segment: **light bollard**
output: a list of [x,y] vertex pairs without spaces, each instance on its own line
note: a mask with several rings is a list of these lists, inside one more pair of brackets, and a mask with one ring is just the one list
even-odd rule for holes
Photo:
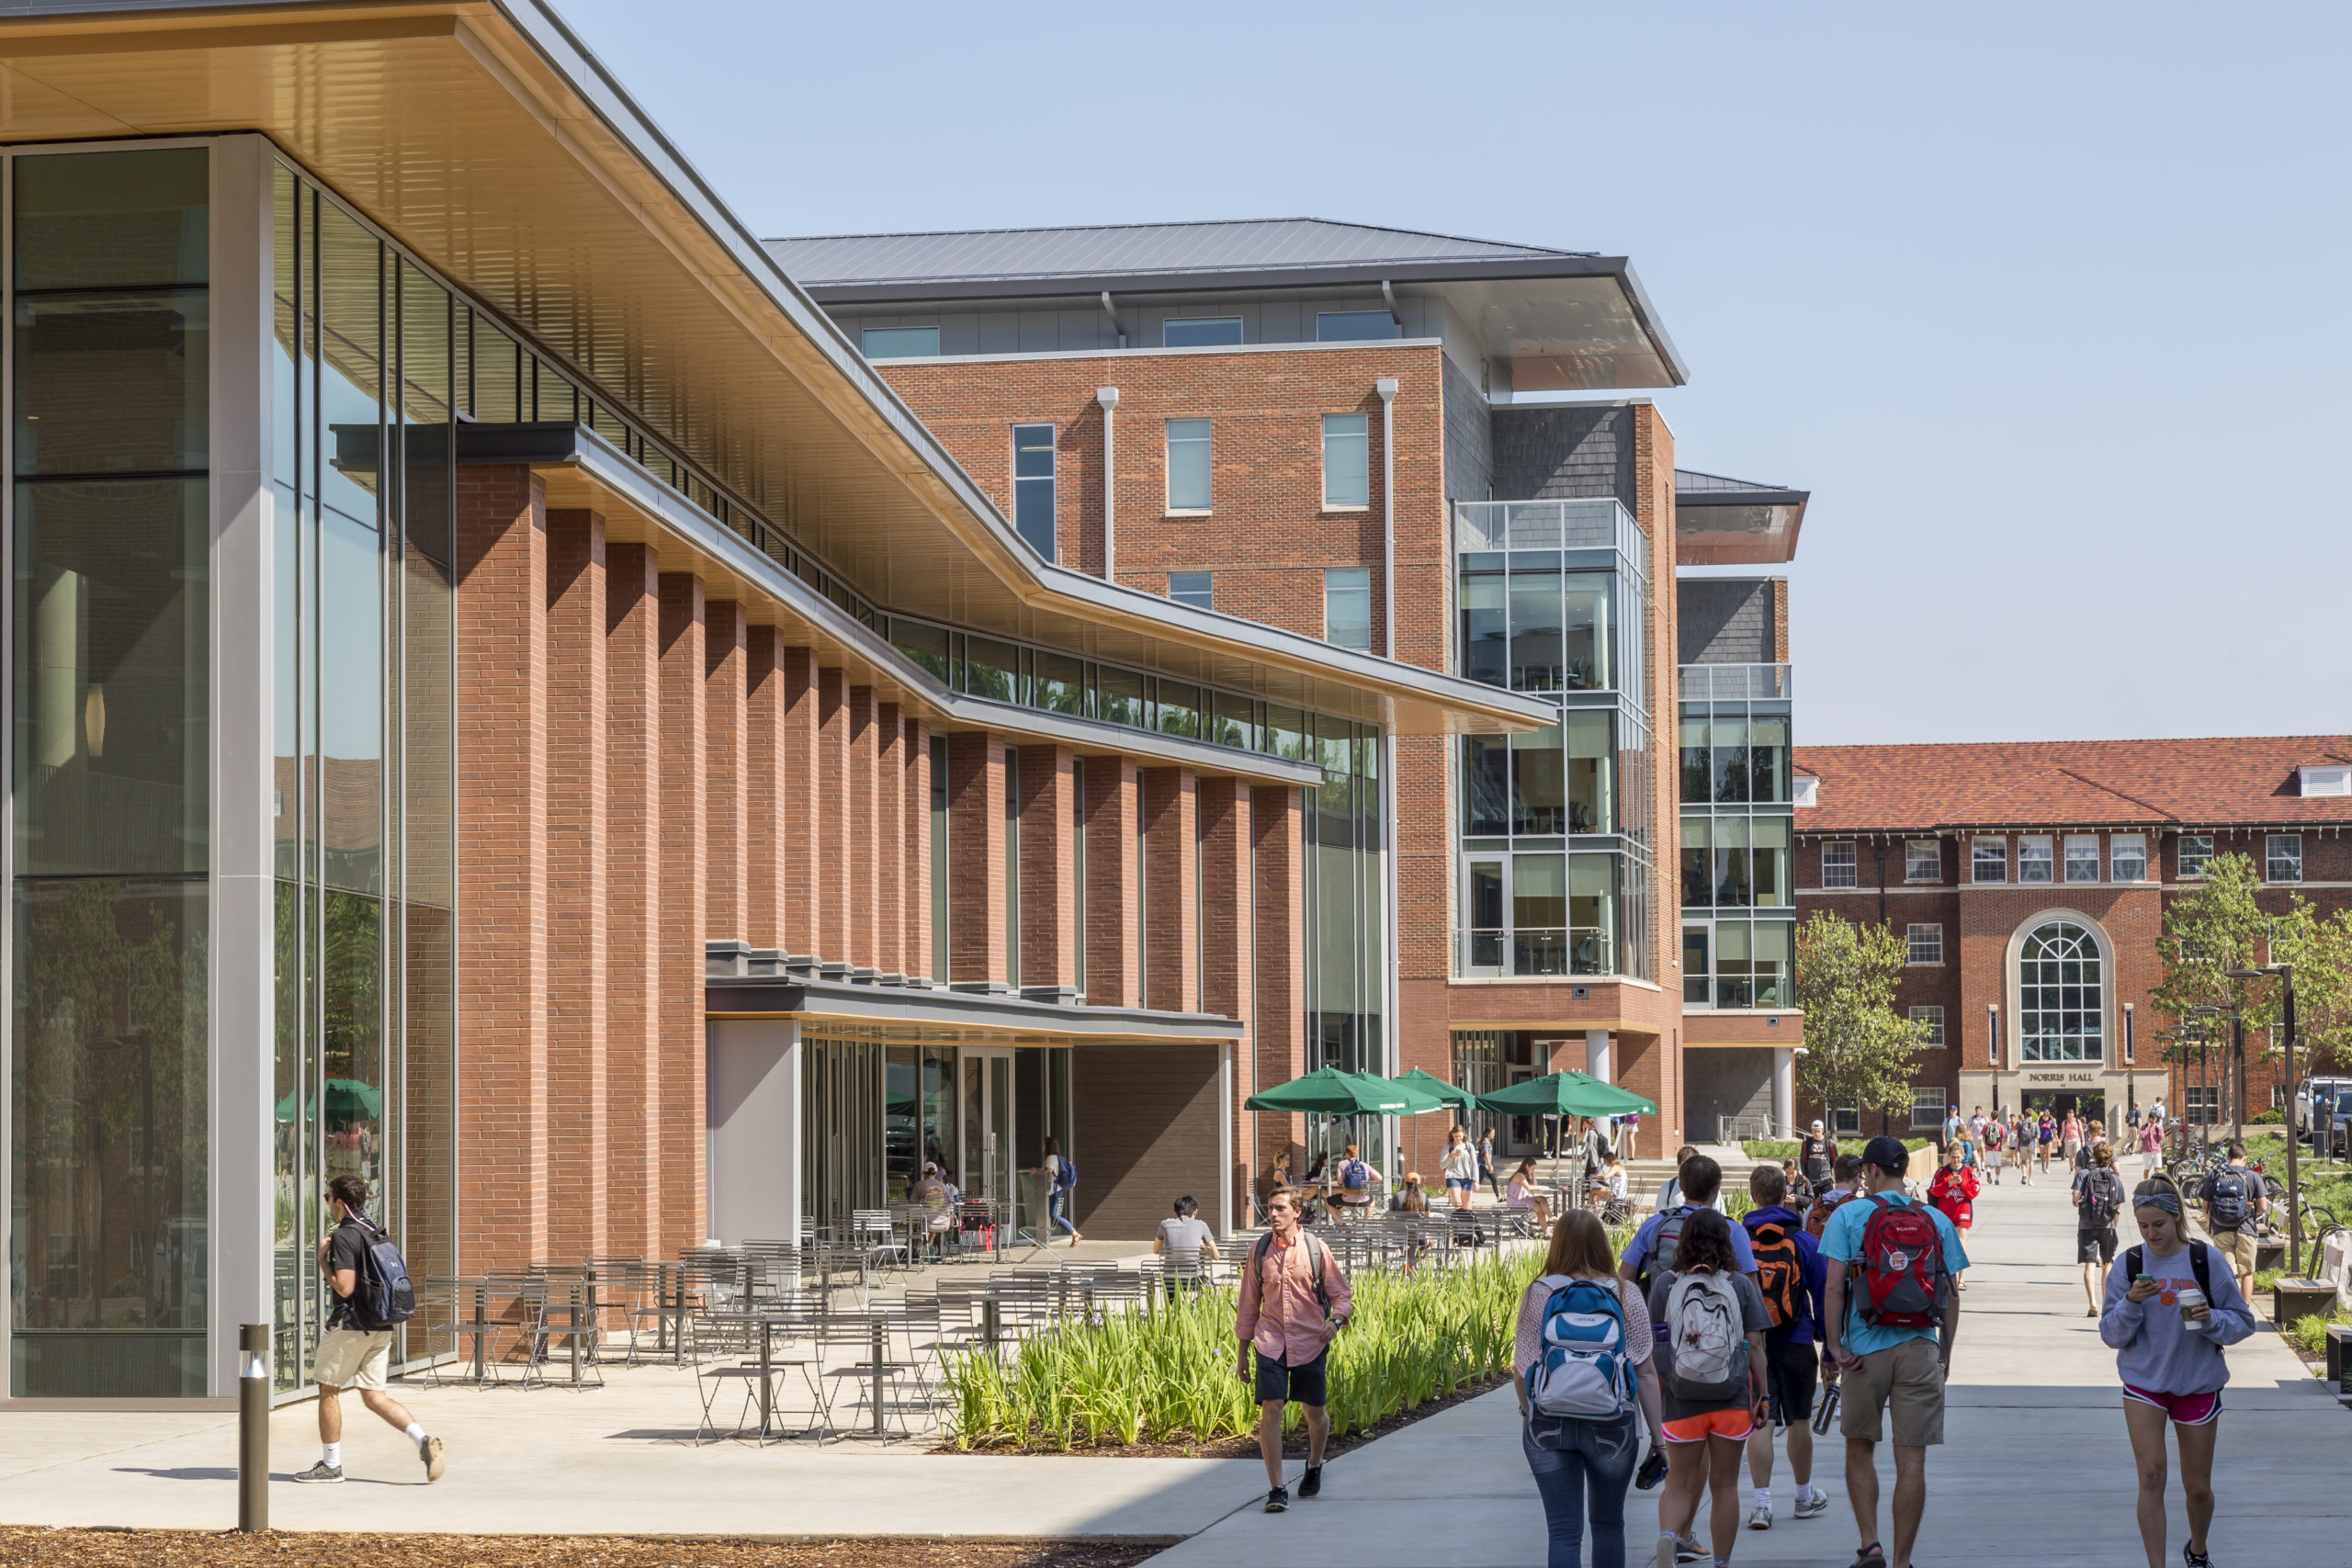
[[239,1456],[239,1531],[262,1532],[268,1530],[269,1424],[271,1386],[269,1361],[271,1326],[266,1325],[242,1325],[240,1328]]

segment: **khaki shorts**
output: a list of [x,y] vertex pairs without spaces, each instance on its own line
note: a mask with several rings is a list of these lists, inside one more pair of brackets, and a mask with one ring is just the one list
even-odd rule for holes
[[2243,1230],[2211,1232],[2211,1243],[2231,1260],[2234,1271],[2249,1275],[2256,1270],[2258,1254],[2256,1238],[2253,1234]]
[[1922,1336],[1863,1355],[1859,1366],[1847,1369],[1841,1375],[1840,1432],[1845,1438],[1874,1442],[1882,1440],[1882,1410],[1892,1407],[1893,1441],[1899,1447],[1925,1447],[1943,1442],[1944,1387],[1937,1339]]
[[341,1389],[384,1390],[387,1384],[393,1331],[368,1332],[345,1328],[331,1328],[322,1333],[312,1364],[311,1377],[317,1384]]

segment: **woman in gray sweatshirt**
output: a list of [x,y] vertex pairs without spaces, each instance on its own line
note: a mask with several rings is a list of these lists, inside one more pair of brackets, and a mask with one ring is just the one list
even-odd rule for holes
[[2103,1341],[2117,1350],[2127,1425],[2139,1475],[2138,1521],[2150,1568],[2165,1568],[2166,1423],[2177,1430],[2189,1533],[2183,1555],[2187,1568],[2210,1568],[2205,1541],[2214,1506],[2211,1479],[2222,1388],[2229,1379],[2223,1348],[2253,1334],[2255,1323],[2225,1255],[2187,1237],[2180,1191],[2167,1176],[2156,1175],[2138,1184],[2132,1201],[2142,1241],[2118,1257],[2107,1280],[2099,1328]]

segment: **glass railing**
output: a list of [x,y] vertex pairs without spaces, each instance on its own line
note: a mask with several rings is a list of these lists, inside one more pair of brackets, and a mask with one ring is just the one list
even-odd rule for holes
[[1679,701],[1685,703],[1732,701],[1792,700],[1792,666],[1786,663],[1757,664],[1705,664],[1679,666]]
[[1614,549],[1625,556],[1638,572],[1646,574],[1646,540],[1630,512],[1613,497],[1549,501],[1462,502],[1454,504],[1457,551]]
[[1464,929],[1454,932],[1454,974],[1459,978],[1598,976],[1615,974],[1613,944],[1604,928]]

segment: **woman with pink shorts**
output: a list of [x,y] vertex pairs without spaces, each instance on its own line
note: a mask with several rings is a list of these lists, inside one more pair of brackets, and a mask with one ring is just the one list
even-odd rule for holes
[[2126,1422],[2139,1476],[2138,1519],[2149,1568],[2166,1568],[2165,1494],[2168,1469],[2165,1430],[2169,1424],[2177,1437],[2189,1530],[2182,1559],[2187,1568],[2211,1568],[2206,1538],[2214,1509],[2211,1473],[2222,1389],[2230,1377],[2222,1348],[2250,1337],[2256,1325],[2226,1254],[2187,1238],[2179,1190],[2169,1177],[2159,1174],[2139,1183],[2132,1195],[2133,1214],[2142,1240],[2118,1257],[2108,1277],[2100,1322],[2101,1339],[2117,1352]]

